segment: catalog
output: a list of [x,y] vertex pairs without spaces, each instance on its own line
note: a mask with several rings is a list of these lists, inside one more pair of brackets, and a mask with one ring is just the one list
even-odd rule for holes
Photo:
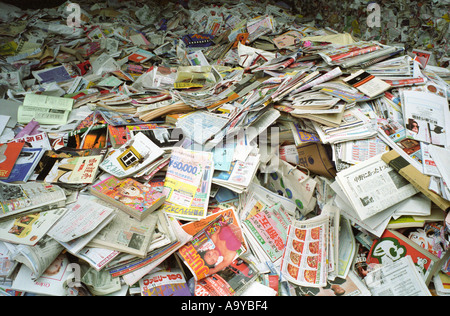
[[309,220],[303,221],[295,221],[288,228],[286,246],[282,257],[281,270],[282,275],[289,281],[300,286],[317,287],[323,287],[327,284],[328,270],[327,260],[328,256],[329,218],[327,215],[321,215]]

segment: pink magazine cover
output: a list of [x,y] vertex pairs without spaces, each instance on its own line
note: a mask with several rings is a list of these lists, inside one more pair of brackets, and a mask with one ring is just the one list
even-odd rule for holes
[[155,190],[149,185],[145,185],[133,179],[129,178],[121,180],[112,176],[93,186],[91,189],[119,203],[140,213],[145,211],[163,199],[165,200],[165,196],[161,193]]

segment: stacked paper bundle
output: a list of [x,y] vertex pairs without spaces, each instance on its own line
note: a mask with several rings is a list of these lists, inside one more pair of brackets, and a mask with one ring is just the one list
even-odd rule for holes
[[[220,296],[369,295],[448,295],[450,231],[450,159],[449,70],[444,67],[449,58],[439,54],[442,41],[436,41],[435,52],[421,42],[389,41],[357,33],[358,23],[343,19],[352,25],[352,34],[332,29],[334,23],[318,27],[321,15],[301,16],[289,4],[253,1],[212,3],[201,1],[156,2],[128,1],[95,2],[86,0],[32,11],[0,3],[0,295]],[[439,12],[441,19],[432,25],[443,31],[449,18]],[[366,4],[356,0],[351,7],[364,13]],[[330,11],[322,19],[341,18]],[[301,3],[300,8],[314,8],[313,4]]]

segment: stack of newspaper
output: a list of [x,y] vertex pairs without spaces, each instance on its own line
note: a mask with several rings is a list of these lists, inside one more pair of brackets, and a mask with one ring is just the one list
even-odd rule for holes
[[[285,2],[173,1],[117,1],[95,2],[83,0],[76,3],[68,2],[50,9],[31,10],[0,3],[0,253],[0,295],[106,296],[206,296],[413,295],[446,294],[450,268],[450,160],[449,72],[442,57],[438,65],[426,46],[410,48],[402,43],[355,37],[358,21],[351,22],[353,34],[340,33],[328,27],[316,28]],[[447,20],[443,12],[436,23],[442,31]],[[358,1],[351,6],[366,10]]]

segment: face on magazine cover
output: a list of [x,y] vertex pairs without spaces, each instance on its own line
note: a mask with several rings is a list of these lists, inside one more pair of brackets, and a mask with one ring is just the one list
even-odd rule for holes
[[116,196],[116,199],[123,203],[128,204],[132,204],[140,202],[144,200],[144,196],[146,191],[147,193],[152,188],[144,186],[140,187],[135,186],[132,184],[125,184],[123,187],[121,186],[116,187],[115,189],[118,194],[118,196]]
[[199,253],[203,258],[205,262],[210,269],[209,273],[210,275],[222,270],[231,264],[236,257],[237,251],[241,248],[242,244],[242,240],[236,234],[241,235],[233,229],[234,224],[228,225],[228,224],[219,228],[215,233],[211,235],[211,239],[215,246],[215,248],[204,251]]

